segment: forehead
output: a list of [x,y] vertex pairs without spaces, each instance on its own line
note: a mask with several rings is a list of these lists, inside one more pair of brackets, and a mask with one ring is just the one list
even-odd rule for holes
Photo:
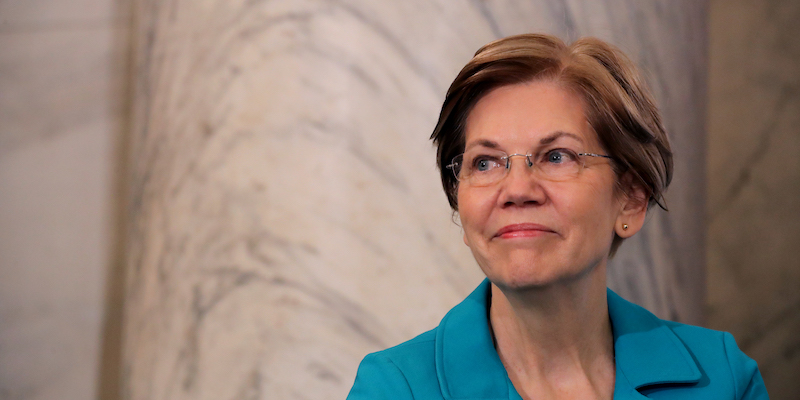
[[588,145],[596,143],[597,139],[587,120],[582,99],[574,93],[553,82],[547,81],[535,81],[526,83],[504,86],[492,90],[477,102],[467,119],[465,134],[466,147],[496,143],[499,148],[514,147],[513,151],[522,150],[518,147],[530,148],[552,139],[556,141],[571,141]]

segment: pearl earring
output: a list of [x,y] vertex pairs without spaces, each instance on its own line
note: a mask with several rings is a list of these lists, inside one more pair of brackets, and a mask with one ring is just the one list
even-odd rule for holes
[[627,224],[623,224],[623,227],[622,225],[623,230],[627,230],[628,229],[628,225]]

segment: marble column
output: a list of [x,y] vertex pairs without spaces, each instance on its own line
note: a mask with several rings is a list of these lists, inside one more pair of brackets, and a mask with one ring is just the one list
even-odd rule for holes
[[596,2],[562,1],[402,1],[338,0],[334,1],[136,0],[136,86],[132,151],[124,357],[124,399],[343,399],[351,385],[358,361],[368,352],[399,343],[435,326],[446,310],[462,299],[483,277],[462,241],[438,182],[433,149],[428,140],[447,86],[479,46],[498,37],[529,31],[552,32],[568,40],[587,35],[599,36],[624,48],[647,72],[664,113],[677,155],[675,182],[668,195],[670,214],[654,212],[644,233],[624,245],[609,272],[611,285],[622,294],[667,318],[699,322],[704,296],[703,199],[706,12],[705,2],[612,0]]

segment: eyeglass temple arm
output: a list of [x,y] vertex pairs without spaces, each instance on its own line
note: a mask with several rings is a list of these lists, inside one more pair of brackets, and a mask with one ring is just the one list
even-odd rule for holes
[[583,156],[601,157],[604,158],[613,159],[611,156],[598,154],[590,153],[578,153],[578,155]]

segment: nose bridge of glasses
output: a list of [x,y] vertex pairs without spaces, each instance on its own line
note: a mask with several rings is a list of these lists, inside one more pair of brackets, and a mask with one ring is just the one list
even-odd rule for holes
[[[531,180],[533,176],[541,179],[540,172],[532,159],[533,155],[529,154],[522,154],[519,153],[506,156],[506,168],[502,170],[503,172],[502,176],[498,179],[507,179],[512,175],[517,175],[517,177],[512,179],[521,179],[525,181]],[[512,172],[512,164],[511,160],[515,157],[519,157],[523,158],[524,166],[518,167],[518,171],[516,173]]]
[[528,167],[532,167],[533,165],[531,158],[534,155],[530,154],[526,154],[516,153],[515,154],[511,154],[506,156],[505,158],[506,162],[506,170],[510,169],[511,165],[511,160],[513,157],[517,157],[517,156],[525,158],[525,162]]

